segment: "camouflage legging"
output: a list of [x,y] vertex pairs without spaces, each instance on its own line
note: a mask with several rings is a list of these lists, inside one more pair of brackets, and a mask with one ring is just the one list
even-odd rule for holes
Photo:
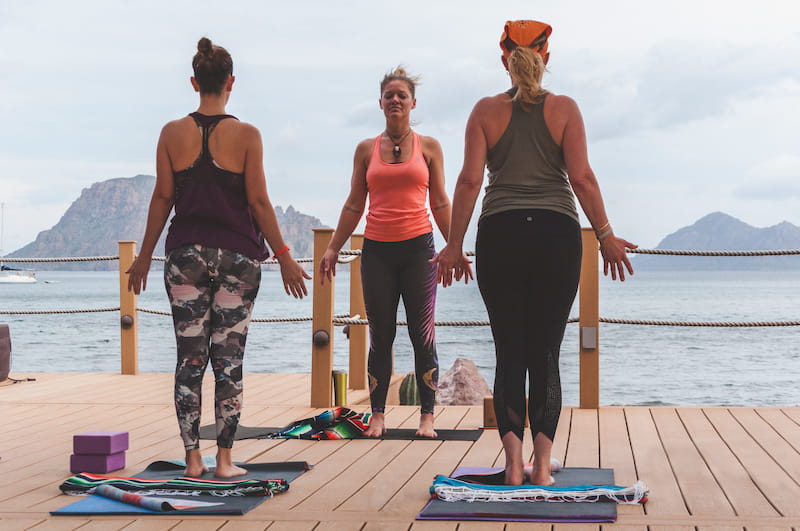
[[242,403],[242,362],[252,309],[260,285],[261,271],[259,262],[239,253],[195,244],[174,249],[168,255],[164,272],[165,284],[171,305],[177,345],[177,363],[175,377],[174,399],[180,431],[186,450],[199,449],[199,428],[201,412],[202,378],[210,358],[215,377],[215,409],[217,446],[231,449],[238,425]]

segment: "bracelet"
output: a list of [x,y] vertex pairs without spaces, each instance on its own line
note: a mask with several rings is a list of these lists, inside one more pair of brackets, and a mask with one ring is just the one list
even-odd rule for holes
[[277,259],[278,257],[287,252],[291,250],[290,249],[289,247],[285,245],[284,247],[275,253],[274,252],[273,258]]
[[606,228],[610,225],[610,221],[607,221],[604,225],[595,230],[596,233],[600,233]]
[[607,228],[609,229],[597,236],[598,241],[601,241],[608,236],[613,233],[613,229],[611,228]]

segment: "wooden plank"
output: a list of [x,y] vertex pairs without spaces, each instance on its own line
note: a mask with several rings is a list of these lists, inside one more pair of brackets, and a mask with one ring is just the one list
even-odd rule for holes
[[[638,479],[623,408],[603,408],[598,411],[598,425],[600,441],[600,467],[614,469],[615,484],[625,486],[632,486]],[[640,516],[644,514],[644,509],[642,505],[618,505],[618,515],[622,516],[629,515],[635,515]]]
[[701,516],[733,516],[735,512],[731,504],[720,489],[716,480],[689,436],[674,409],[670,408],[653,408],[651,412],[665,449],[667,453],[685,501],[688,506],[690,514]]
[[155,517],[145,517],[134,521],[124,528],[125,531],[166,531],[171,529],[176,524],[175,520],[167,519],[159,519]]
[[678,413],[693,442],[702,456],[704,461],[714,476],[723,493],[730,502],[738,515],[755,516],[778,516],[777,512],[753,482],[751,477],[702,411],[697,408],[681,408]]
[[[319,522],[313,521],[277,521],[272,523],[266,528],[270,531],[312,531],[317,526]],[[231,522],[235,525],[231,526],[231,531],[237,531],[236,522]]]
[[409,531],[457,531],[458,526],[458,522],[448,521],[421,520],[423,521],[414,521]]
[[669,460],[664,449],[648,408],[624,408],[635,465],[638,475],[649,487],[653,494],[645,506],[645,510],[648,515],[664,517],[683,517],[688,516],[688,512],[670,465]]
[[[428,459],[442,442],[434,440],[430,441],[414,440],[399,451],[394,459],[386,463],[385,467],[371,479],[362,483],[361,487],[337,509],[347,511],[378,511],[384,508],[392,497],[418,469],[421,463]],[[436,418],[436,425],[442,429],[454,429],[467,412],[467,408],[461,407],[451,407],[443,410]],[[441,473],[448,474],[453,471],[449,470]]]
[[29,529],[34,527],[38,524],[47,521],[42,518],[0,518],[0,529],[7,531],[20,531]]
[[784,516],[800,517],[800,506],[797,502],[800,497],[800,486],[770,457],[753,437],[745,431],[727,409],[721,408],[710,408],[703,411],[745,468],[753,481],[769,500],[772,505]]
[[575,409],[572,413],[571,429],[566,454],[566,458],[563,464],[568,467],[584,467],[595,468],[599,467],[600,458],[598,424],[598,409]]
[[418,469],[409,479],[400,490],[395,493],[381,512],[415,516],[422,509],[429,499],[429,489],[436,474],[447,474],[455,468],[472,443],[467,441],[442,441],[433,453]]
[[[800,454],[793,444],[800,445],[800,440],[787,438],[775,429],[751,408],[731,408],[730,412],[740,424],[753,438],[791,478],[800,479]],[[800,426],[797,430],[789,429],[789,437],[800,432]],[[785,429],[790,427],[787,420],[782,425]]]

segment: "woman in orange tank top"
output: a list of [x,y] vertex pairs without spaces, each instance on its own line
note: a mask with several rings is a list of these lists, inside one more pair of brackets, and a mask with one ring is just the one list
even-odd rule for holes
[[449,231],[451,208],[445,189],[442,151],[437,139],[416,134],[410,127],[410,111],[416,107],[415,92],[416,80],[399,67],[382,79],[380,104],[386,120],[385,130],[379,136],[361,141],[356,148],[350,193],[343,207],[336,230],[319,266],[321,283],[335,275],[338,252],[357,226],[364,212],[368,195],[370,201],[361,263],[362,283],[370,331],[370,345],[368,365],[372,417],[365,436],[380,437],[385,433],[384,410],[392,368],[392,346],[396,331],[397,307],[401,296],[405,306],[409,332],[415,355],[415,370],[422,404],[418,436],[437,437],[433,425],[433,410],[438,373],[434,326],[434,316],[437,266],[430,262],[434,255],[432,227],[426,202],[441,233],[446,239]]

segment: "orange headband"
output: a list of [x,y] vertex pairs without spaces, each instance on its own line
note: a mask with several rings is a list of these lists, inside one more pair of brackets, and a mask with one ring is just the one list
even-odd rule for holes
[[503,56],[507,58],[514,49],[518,46],[526,46],[537,52],[544,57],[548,49],[548,44],[547,40],[553,30],[550,25],[541,22],[530,20],[519,20],[517,21],[507,21],[500,39],[500,46],[503,52]]

